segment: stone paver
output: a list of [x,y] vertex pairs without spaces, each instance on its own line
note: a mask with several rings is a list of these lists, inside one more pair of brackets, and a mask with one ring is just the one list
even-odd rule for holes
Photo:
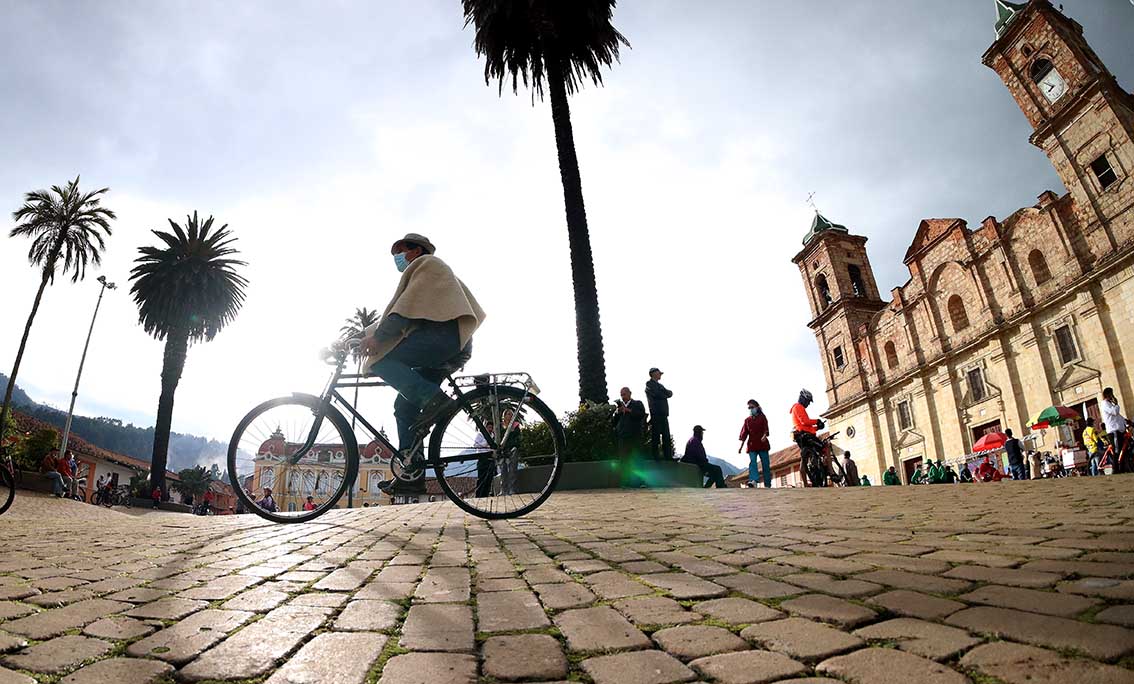
[[860,597],[878,593],[884,589],[881,585],[857,579],[849,579],[839,580],[823,573],[813,572],[811,573],[799,573],[784,575],[781,579],[786,582],[815,591],[842,597]]
[[865,642],[860,638],[829,626],[801,618],[786,618],[786,619],[752,625],[742,631],[741,636],[768,649],[779,652],[800,660],[817,660],[841,653],[863,646]]
[[206,608],[209,602],[175,597],[168,597],[133,608],[124,614],[134,617],[167,620],[176,620]]
[[400,645],[410,650],[433,651],[472,652],[474,648],[474,631],[472,610],[469,606],[456,604],[424,604],[412,606],[407,615],[402,632]]
[[512,591],[510,592],[493,592],[480,595],[478,602],[477,618],[478,622],[477,627],[480,632],[495,632],[525,630],[543,627],[550,624],[548,618],[535,594],[529,591]]
[[1004,642],[983,645],[972,650],[961,659],[960,664],[1009,684],[1128,684],[1134,680],[1134,673],[1126,669],[1080,659],[1072,659],[1063,655],[1035,647]]
[[799,587],[751,573],[739,573],[718,578],[716,582],[747,596],[758,599],[770,599],[806,593]]
[[782,654],[766,651],[747,651],[711,656],[692,661],[691,667],[701,674],[723,684],[764,684],[807,672],[807,668],[802,664]]
[[573,583],[553,584],[533,585],[532,589],[536,591],[545,608],[552,610],[559,610],[589,606],[598,599],[593,592],[581,584]]
[[0,684],[37,684],[35,679],[27,675],[1,667],[0,668]]
[[655,632],[651,635],[656,644],[670,654],[684,660],[689,660],[725,652],[744,650],[748,647],[745,641],[728,630],[720,627],[697,625],[687,625],[663,629]]
[[79,628],[98,619],[130,608],[131,604],[101,599],[92,599],[45,611],[14,620],[3,622],[3,630],[39,640],[62,634],[72,629]]
[[781,608],[793,614],[846,626],[854,626],[868,621],[875,618],[876,614],[871,610],[845,600],[824,595],[812,594],[787,600],[780,604]]
[[86,660],[98,657],[110,651],[113,645],[106,641],[80,636],[69,635],[54,638],[31,646],[17,653],[3,657],[2,663],[10,668],[45,673],[61,673]]
[[975,632],[991,634],[1042,646],[1075,649],[1096,658],[1107,660],[1120,657],[1134,650],[1134,631],[1112,625],[1098,625],[1062,618],[1000,608],[977,607],[963,610],[947,618],[948,623]]
[[906,590],[894,590],[866,599],[870,603],[879,606],[896,614],[930,620],[938,620],[966,607],[964,603]]
[[[383,650],[388,637],[380,634],[327,632],[317,636],[306,644],[269,678],[265,684],[362,684],[366,679],[366,675]],[[410,671],[421,671],[419,667]]]
[[207,609],[192,615],[170,627],[166,628],[130,645],[126,650],[129,655],[137,657],[151,657],[177,664],[181,664],[190,660],[209,647],[223,639],[228,632],[235,629],[250,619],[254,614],[242,611],[230,611]]
[[330,612],[328,608],[283,606],[270,612],[262,619],[246,627],[208,651],[180,670],[179,677],[188,680],[248,678],[256,677],[268,671],[275,660],[284,656],[299,644],[307,635],[320,627]]
[[693,671],[671,656],[659,651],[642,651],[636,652],[590,658],[583,661],[582,666],[596,684],[668,684],[691,681],[697,677]]
[[895,642],[900,649],[935,660],[945,660],[979,643],[979,639],[974,638],[963,630],[957,628],[910,618],[899,618],[857,629],[854,634],[865,639],[891,641]]
[[568,646],[571,651],[580,652],[616,649],[639,649],[648,648],[651,644],[650,640],[622,616],[610,607],[602,606],[592,608],[568,610],[556,616],[554,622],[567,639]]
[[1128,627],[1134,627],[1134,605],[1116,605],[1104,609],[1098,612],[1095,616],[1095,621],[1106,623],[1120,625]]
[[957,597],[967,602],[1015,609],[1063,617],[1073,617],[1098,604],[1100,602],[1079,596],[1012,587],[989,585]]
[[126,616],[115,616],[101,619],[86,626],[82,632],[87,635],[98,638],[116,640],[131,640],[152,633],[156,628],[152,625]]
[[550,680],[567,678],[568,672],[568,662],[560,647],[559,642],[549,635],[537,634],[489,637],[485,642],[483,649],[484,675],[505,681],[528,680]]
[[762,622],[782,618],[784,613],[759,603],[745,598],[732,597],[704,601],[694,605],[693,610],[697,612],[733,625],[738,625]]
[[152,684],[160,680],[168,678],[174,669],[170,664],[154,660],[118,657],[100,661],[86,666],[69,675],[61,680],[62,684]]
[[397,624],[402,610],[400,606],[391,602],[374,600],[356,600],[348,603],[334,622],[334,629],[342,631],[385,631],[392,630]]
[[444,567],[427,571],[417,588],[415,595],[417,599],[425,602],[446,603],[467,601],[470,596],[470,577],[468,569],[457,567]]
[[649,597],[625,599],[614,602],[614,607],[638,626],[673,625],[699,621],[703,617],[699,612],[686,610],[680,603],[667,597],[653,596]]
[[476,684],[476,660],[473,656],[447,653],[412,653],[396,656],[386,663],[379,684]]
[[894,649],[870,648],[829,659],[819,664],[815,670],[822,674],[828,674],[860,684],[905,684],[911,682],[922,684],[969,684],[969,679],[956,671],[934,661]]

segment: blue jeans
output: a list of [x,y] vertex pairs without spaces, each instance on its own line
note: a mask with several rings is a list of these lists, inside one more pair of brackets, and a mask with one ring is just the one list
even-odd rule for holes
[[1022,480],[1026,479],[1024,465],[1022,464],[1010,464],[1011,476],[1013,480]]
[[[770,467],[770,456],[768,450],[761,450],[759,451],[749,451],[748,453],[750,460],[749,477],[749,481],[754,483],[758,481],[756,476],[761,475],[763,483],[766,488],[771,488],[772,484],[772,479]],[[760,463],[758,468],[758,458]]]
[[410,428],[420,416],[422,407],[432,398],[443,393],[439,386],[445,375],[436,368],[458,355],[460,351],[456,320],[445,324],[428,324],[412,333],[385,356],[370,367],[369,372],[379,377],[399,392],[394,407],[400,450],[411,447],[415,438]]
[[1091,476],[1099,476],[1099,465],[1101,461],[1101,453],[1097,451],[1095,452],[1091,452],[1089,457],[1090,459],[1089,464]]
[[64,480],[62,475],[56,471],[49,471],[51,472],[44,473],[47,478],[51,480],[54,496],[63,496],[65,489]]

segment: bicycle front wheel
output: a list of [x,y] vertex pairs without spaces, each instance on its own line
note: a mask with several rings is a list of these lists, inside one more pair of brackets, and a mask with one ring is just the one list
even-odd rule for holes
[[267,401],[254,408],[238,425],[230,442],[228,454],[228,470],[232,486],[245,509],[273,522],[294,523],[309,521],[335,507],[357,477],[359,460],[357,442],[349,424],[339,412],[313,396],[296,395]]
[[464,395],[452,411],[438,420],[430,440],[427,467],[432,470],[441,489],[459,507],[475,516],[488,519],[512,518],[524,515],[534,510],[551,495],[560,477],[565,447],[564,432],[554,413],[537,397],[519,388],[510,386],[487,386],[478,388]]
[[6,512],[14,500],[15,494],[15,485],[11,473],[5,468],[0,465],[0,514]]

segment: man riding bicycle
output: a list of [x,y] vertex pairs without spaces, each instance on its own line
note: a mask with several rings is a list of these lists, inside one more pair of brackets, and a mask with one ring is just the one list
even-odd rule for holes
[[[435,248],[428,238],[411,232],[391,246],[395,265],[402,275],[392,298],[379,321],[363,331],[362,350],[367,356],[364,365],[370,374],[378,376],[399,393],[394,408],[400,451],[419,467],[421,461],[408,452],[420,445],[422,431],[430,426],[453,402],[440,388],[440,383],[452,369],[463,366],[471,356],[473,334],[484,320],[485,314],[471,293],[444,261],[434,255]],[[424,477],[411,486],[396,477],[391,484],[400,494],[424,491]]]
[[[793,425],[793,436],[796,443],[800,448],[801,458],[801,474],[806,483],[809,477],[806,465],[809,461],[809,456],[820,457],[824,446],[817,436],[817,430],[824,428],[823,420],[809,418],[806,408],[813,402],[813,396],[807,389],[801,389],[797,403],[790,408]],[[811,482],[811,486],[823,486],[821,482]]]

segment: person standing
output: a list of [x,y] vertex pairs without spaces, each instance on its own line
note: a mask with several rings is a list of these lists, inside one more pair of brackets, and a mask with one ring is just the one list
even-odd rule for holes
[[748,483],[749,487],[755,487],[758,481],[757,476],[761,477],[765,488],[772,488],[772,478],[770,466],[770,459],[769,428],[767,418],[756,400],[751,399],[747,402],[749,414],[745,419],[740,434],[741,445],[738,454],[745,448],[745,440],[747,440],[747,451],[750,461]]
[[1013,480],[1021,480],[1025,479],[1023,449],[1020,440],[1014,437],[1012,430],[1009,428],[1004,431],[1008,439],[1003,446],[1007,455],[1011,476]]
[[1103,389],[1103,400],[1101,409],[1104,426],[1113,455],[1113,473],[1125,472],[1130,465],[1123,460],[1125,444],[1125,435],[1127,427],[1127,421],[1121,412],[1112,387]]
[[681,462],[696,465],[700,470],[703,477],[708,477],[708,481],[704,485],[704,489],[715,485],[718,489],[726,487],[721,467],[709,462],[703,444],[704,427],[697,425],[693,427],[693,435],[688,441]]
[[65,455],[57,458],[56,467],[65,485],[65,494],[67,498],[74,498],[75,488],[75,484],[74,471],[71,464],[71,460]]
[[[674,394],[661,384],[660,380],[663,374],[656,366],[649,370],[650,379],[646,384],[646,394],[649,407],[651,432],[650,445],[652,458],[656,460],[672,460],[674,455],[673,444],[668,421],[669,413],[668,401]],[[659,441],[663,450],[659,453]]]
[[634,468],[633,464],[638,450],[643,442],[643,434],[646,412],[645,405],[639,400],[633,399],[629,387],[623,387],[620,391],[620,398],[616,403],[616,408],[612,418],[616,440],[616,447],[622,474],[622,485],[627,486],[634,484],[629,480]]
[[1095,426],[1095,419],[1089,416],[1086,420],[1086,426],[1082,434],[1083,443],[1088,452],[1090,460],[1090,472],[1093,477],[1099,475],[1101,461],[1106,444],[1105,437]]
[[162,492],[160,488],[155,486],[151,492],[152,506],[153,509],[158,509],[162,498]]
[[863,478],[860,478],[857,465],[853,460],[850,451],[844,451],[843,469],[845,478],[846,486],[861,486]]
[[901,486],[901,480],[896,471],[895,466],[890,466],[883,476],[883,486]]

